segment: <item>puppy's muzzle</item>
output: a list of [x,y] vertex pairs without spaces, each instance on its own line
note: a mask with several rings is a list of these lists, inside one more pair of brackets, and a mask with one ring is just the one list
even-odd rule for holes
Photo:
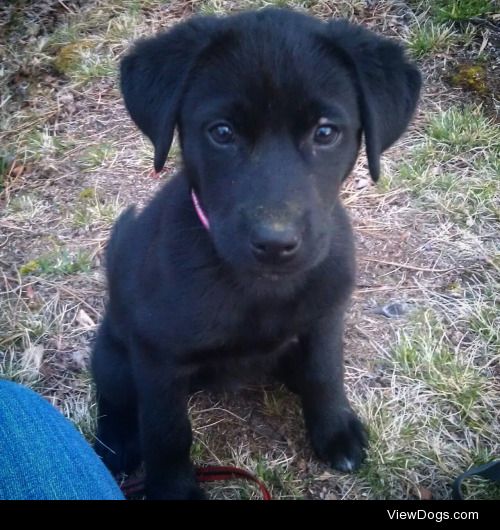
[[291,262],[296,257],[301,246],[302,241],[300,235],[294,226],[280,223],[266,224],[264,223],[254,227],[250,239],[250,245],[252,253],[258,262],[267,265],[275,266]]

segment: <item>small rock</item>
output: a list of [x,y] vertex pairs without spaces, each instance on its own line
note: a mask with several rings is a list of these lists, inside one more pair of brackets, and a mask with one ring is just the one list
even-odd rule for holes
[[87,312],[82,309],[80,309],[77,315],[76,319],[79,324],[85,329],[93,329],[96,325],[96,324],[93,320],[88,314]]
[[364,177],[357,177],[355,181],[355,188],[358,190],[366,188],[370,183],[370,181],[368,178]]
[[393,302],[386,305],[377,307],[372,311],[376,314],[380,314],[388,318],[398,318],[404,316],[409,310],[411,306],[407,303],[402,302]]

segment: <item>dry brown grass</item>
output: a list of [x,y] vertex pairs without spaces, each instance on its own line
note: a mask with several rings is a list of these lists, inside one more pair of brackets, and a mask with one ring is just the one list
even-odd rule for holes
[[[122,107],[115,77],[116,63],[132,39],[160,30],[193,13],[223,13],[244,7],[284,3],[326,18],[343,15],[385,34],[406,41],[417,57],[427,83],[421,107],[408,134],[384,156],[384,176],[378,188],[369,184],[363,156],[342,193],[356,226],[359,269],[358,287],[350,310],[346,334],[347,382],[353,404],[370,426],[371,443],[367,463],[355,477],[336,474],[315,460],[306,441],[298,401],[281,388],[249,388],[236,395],[195,395],[190,404],[195,436],[193,456],[196,462],[231,464],[251,469],[267,482],[276,498],[356,499],[450,497],[450,480],[467,467],[499,456],[500,364],[499,331],[499,158],[498,93],[472,92],[448,85],[449,71],[462,61],[478,61],[491,70],[500,60],[493,50],[498,37],[488,23],[459,24],[432,19],[425,2],[299,1],[288,2],[201,0],[171,2],[98,0],[76,4],[49,0],[42,2],[19,2],[0,7],[0,27],[6,38],[1,54],[0,126],[0,375],[34,387],[69,417],[92,440],[96,409],[87,368],[91,340],[103,309],[105,288],[101,265],[102,253],[113,220],[126,203],[144,204],[160,184],[147,178],[152,150],[136,130]],[[253,486],[213,485],[209,494],[216,498],[258,497]],[[498,497],[500,492],[485,482],[468,488],[469,497]],[[383,307],[399,302],[405,313],[396,319],[383,316]],[[171,154],[166,177],[173,171],[178,153]]]

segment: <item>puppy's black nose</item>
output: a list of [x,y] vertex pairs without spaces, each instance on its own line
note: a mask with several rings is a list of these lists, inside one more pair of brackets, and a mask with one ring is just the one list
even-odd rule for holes
[[295,256],[300,246],[301,240],[294,227],[280,224],[275,224],[271,225],[262,225],[254,229],[250,243],[253,254],[260,262],[268,264],[281,264],[292,260]]

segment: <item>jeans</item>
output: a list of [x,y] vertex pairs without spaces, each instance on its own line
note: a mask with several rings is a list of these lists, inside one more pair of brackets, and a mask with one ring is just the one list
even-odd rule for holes
[[120,500],[124,498],[116,482],[90,446],[70,422],[45,400],[29,389],[8,381],[0,380],[0,500]]

